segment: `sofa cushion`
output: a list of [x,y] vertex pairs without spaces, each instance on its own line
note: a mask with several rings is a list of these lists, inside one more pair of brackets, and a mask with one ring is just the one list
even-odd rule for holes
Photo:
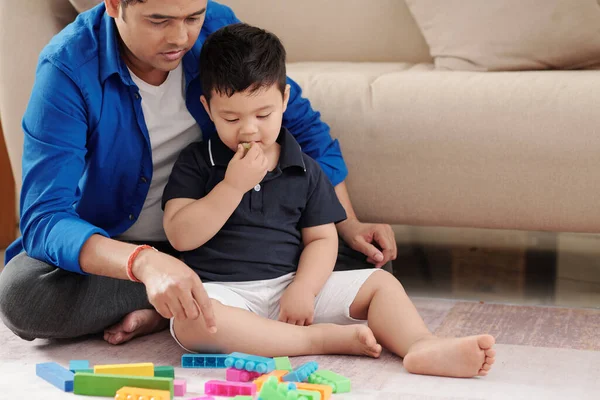
[[288,72],[304,89],[304,94],[331,127],[332,135],[338,138],[349,169],[348,186],[355,210],[363,220],[414,225],[479,227],[537,230],[594,232],[600,230],[600,208],[597,200],[600,196],[600,170],[598,166],[600,113],[596,112],[600,99],[600,80],[596,71],[467,72],[435,71],[432,65],[349,63],[301,63],[289,65]]
[[428,43],[437,68],[453,70],[477,70],[481,71],[563,69],[593,68],[600,65],[600,6],[598,0],[496,0],[492,1],[472,0],[406,0],[409,7]]
[[104,0],[69,0],[75,9],[80,13],[88,10],[92,8],[103,1]]

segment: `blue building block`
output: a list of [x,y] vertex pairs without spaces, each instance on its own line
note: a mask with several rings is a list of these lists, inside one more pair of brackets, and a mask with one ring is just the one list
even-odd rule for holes
[[256,372],[264,374],[271,372],[275,370],[275,361],[271,358],[257,356],[234,352],[227,357],[225,361],[225,366],[228,368],[233,368],[246,370],[252,372]]
[[50,362],[48,363],[44,363],[36,364],[36,375],[50,383],[65,392],[73,392],[74,377],[74,373],[58,364],[54,362]]
[[225,361],[228,355],[222,354],[184,354],[181,359],[182,367],[185,368],[206,368],[223,369],[227,368],[225,364]]
[[90,369],[89,365],[89,361],[85,360],[71,360],[69,363],[69,370],[70,370],[74,373],[79,371],[84,370]]
[[312,373],[316,372],[318,368],[318,363],[312,361],[302,365],[296,369],[287,374],[282,377],[282,380],[288,382],[305,382]]

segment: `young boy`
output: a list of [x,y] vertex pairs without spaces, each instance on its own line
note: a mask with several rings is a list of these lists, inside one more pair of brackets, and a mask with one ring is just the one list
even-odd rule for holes
[[487,374],[495,360],[494,337],[487,335],[450,339],[437,338],[430,333],[400,284],[390,273],[375,269],[332,272],[336,261],[338,239],[334,223],[345,219],[345,213],[331,185],[316,162],[302,152],[292,136],[282,125],[282,116],[289,100],[289,88],[286,84],[285,51],[277,36],[242,23],[221,28],[206,40],[200,56],[203,106],[215,124],[218,134],[207,142],[192,144],[182,152],[174,167],[163,197],[165,231],[172,245],[183,253],[184,261],[199,274],[213,303],[218,333],[208,331],[202,319],[172,319],[172,334],[179,344],[189,351],[242,352],[266,356],[291,356],[311,354],[351,354],[378,357],[383,346],[403,358],[406,369],[414,373],[456,377],[470,377]]

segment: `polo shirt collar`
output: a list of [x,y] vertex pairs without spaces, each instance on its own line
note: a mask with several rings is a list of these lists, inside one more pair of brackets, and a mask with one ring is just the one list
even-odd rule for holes
[[[282,127],[276,142],[280,144],[281,150],[278,165],[282,170],[291,167],[297,167],[302,168],[306,173],[306,167],[303,158],[302,150],[291,133],[283,126]],[[224,144],[220,139],[216,133],[208,142],[208,149],[211,166],[218,166],[227,167],[235,153]]]

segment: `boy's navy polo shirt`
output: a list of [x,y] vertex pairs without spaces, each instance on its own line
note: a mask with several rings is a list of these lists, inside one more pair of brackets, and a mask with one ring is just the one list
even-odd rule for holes
[[[339,201],[332,185],[316,161],[302,152],[300,147],[288,130],[282,127],[277,141],[281,147],[280,159],[277,168],[266,175],[262,182],[244,195],[239,205],[220,231],[210,240],[197,249],[183,253],[184,261],[197,272],[203,281],[246,281],[271,279],[296,271],[303,246],[300,229],[341,221],[346,218],[345,211]],[[183,150],[174,166],[162,199],[163,208],[167,201],[176,198],[200,199],[209,193],[225,176],[226,169],[234,154],[215,134],[209,141],[193,143]]]

